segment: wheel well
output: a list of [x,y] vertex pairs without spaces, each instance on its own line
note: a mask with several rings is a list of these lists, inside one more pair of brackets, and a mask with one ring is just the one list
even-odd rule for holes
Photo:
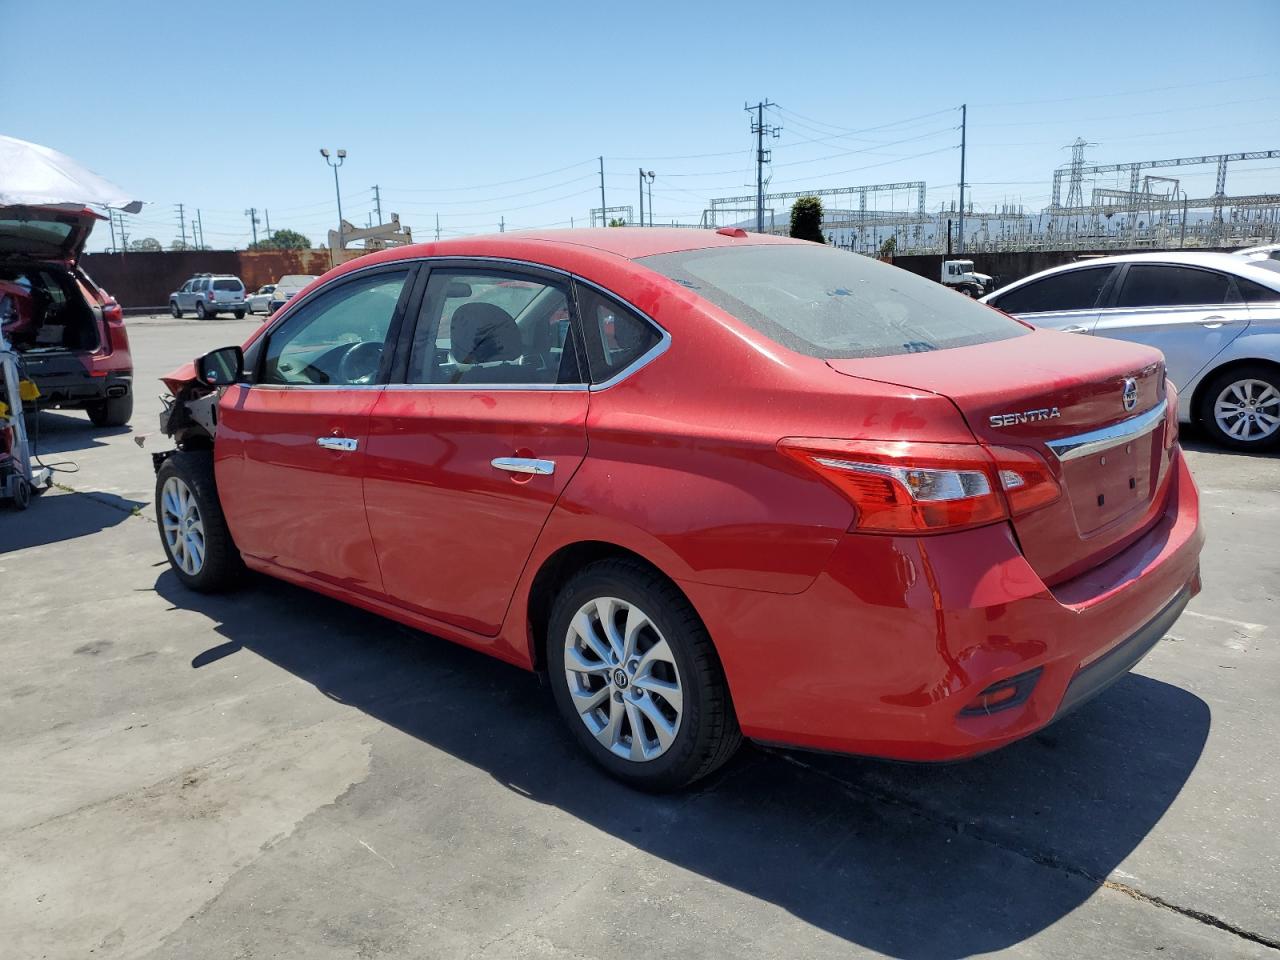
[[1271,369],[1276,376],[1280,378],[1280,363],[1262,358],[1244,358],[1230,361],[1208,372],[1201,377],[1190,400],[1190,414],[1193,422],[1200,422],[1200,408],[1205,394],[1211,382],[1224,373],[1245,366],[1263,366]]
[[562,547],[546,559],[534,578],[530,588],[527,609],[527,621],[531,639],[531,651],[536,671],[545,669],[548,626],[551,608],[560,589],[569,579],[586,566],[599,560],[611,558],[626,558],[642,564],[680,589],[665,573],[643,556],[615,544],[601,541],[583,541]]

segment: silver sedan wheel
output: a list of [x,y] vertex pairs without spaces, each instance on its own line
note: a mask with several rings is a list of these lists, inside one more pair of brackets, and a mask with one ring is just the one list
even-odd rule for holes
[[683,699],[681,680],[672,650],[652,619],[635,605],[617,598],[605,597],[586,602],[573,617],[564,642],[566,680],[575,707],[581,719],[599,743],[618,757],[639,763],[662,756],[675,740],[682,719]]
[[1268,382],[1257,379],[1243,379],[1230,384],[1224,388],[1215,401],[1214,414],[1218,427],[1231,438],[1248,442],[1256,442],[1270,438],[1280,427],[1280,392]]
[[194,494],[186,483],[177,477],[170,477],[163,485],[161,494],[162,532],[172,560],[181,571],[189,576],[196,576],[203,567],[206,549],[203,521]]

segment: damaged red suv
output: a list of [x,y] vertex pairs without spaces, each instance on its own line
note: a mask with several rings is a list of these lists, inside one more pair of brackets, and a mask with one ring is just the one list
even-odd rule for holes
[[584,749],[613,775],[646,789],[678,788],[723,764],[742,739],[917,761],[969,758],[1037,731],[1123,675],[1161,638],[1199,588],[1198,494],[1177,442],[1176,403],[1159,353],[1143,346],[1038,330],[902,270],[820,245],[742,233],[611,229],[465,239],[384,251],[342,266],[312,284],[244,345],[215,351],[165,379],[173,395],[163,421],[178,450],[156,456],[158,529],[176,576],[195,590],[225,589],[247,566],[548,675],[560,713]]
[[0,206],[0,324],[6,338],[23,358],[26,374],[40,390],[39,406],[85,409],[96,426],[123,426],[132,416],[132,360],[121,306],[108,294],[96,285],[78,263],[95,222],[106,218],[78,204],[59,204],[39,206]]

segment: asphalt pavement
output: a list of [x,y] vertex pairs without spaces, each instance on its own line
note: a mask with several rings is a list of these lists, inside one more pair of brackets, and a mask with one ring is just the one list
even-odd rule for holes
[[578,752],[536,679],[509,666],[285,584],[258,578],[237,594],[208,598],[185,591],[168,570],[154,524],[151,450],[167,446],[157,429],[161,373],[211,348],[241,341],[260,321],[130,318],[138,402],[131,428],[95,431],[81,412],[39,415],[43,459],[74,468],[23,514],[0,508],[0,950],[6,958],[473,957],[629,958],[886,956],[929,960],[983,954],[1024,957],[1280,957],[1280,833],[1277,829],[1280,459],[1218,452],[1191,436],[1189,457],[1201,488],[1206,533],[1202,595],[1134,673],[1061,723],[1015,746],[966,764],[917,766],[751,748],[691,793],[643,796],[607,780]]

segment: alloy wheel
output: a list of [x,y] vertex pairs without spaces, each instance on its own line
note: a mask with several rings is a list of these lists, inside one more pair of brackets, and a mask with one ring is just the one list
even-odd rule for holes
[[684,706],[681,679],[673,651],[652,619],[638,606],[614,597],[603,597],[587,601],[572,618],[564,643],[566,681],[577,714],[598,742],[618,757],[635,762],[649,761],[663,755],[672,745],[680,728]]
[[204,525],[196,499],[190,487],[180,478],[171,476],[164,483],[161,495],[162,532],[171,557],[176,565],[188,576],[196,576],[204,565],[206,550]]
[[1280,428],[1280,391],[1264,380],[1249,378],[1229,383],[1219,394],[1214,405],[1214,416],[1218,427],[1230,438],[1250,443],[1259,442],[1271,438]]

